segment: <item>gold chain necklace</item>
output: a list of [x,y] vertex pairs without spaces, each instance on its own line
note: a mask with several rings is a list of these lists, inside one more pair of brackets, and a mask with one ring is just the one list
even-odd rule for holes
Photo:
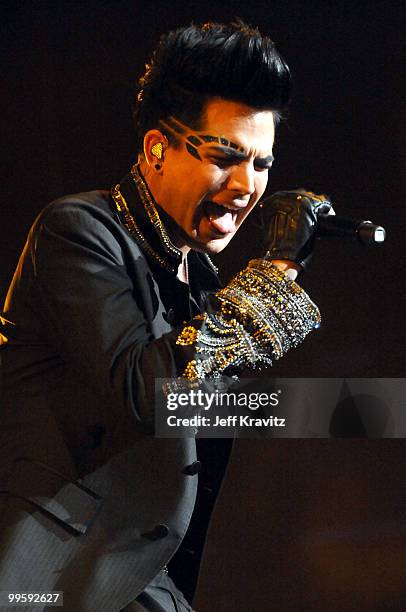
[[155,228],[159,235],[166,251],[169,255],[173,256],[178,260],[182,259],[182,252],[173,245],[164,227],[160,218],[151,194],[139,169],[138,164],[134,164],[131,169],[131,173],[145,209],[151,222]]
[[175,266],[171,265],[150,246],[137,224],[129,209],[128,205],[120,190],[120,184],[117,184],[111,191],[112,197],[118,211],[122,216],[124,224],[129,232],[133,234],[143,252],[151,257],[162,267],[168,271],[173,273],[176,269]]

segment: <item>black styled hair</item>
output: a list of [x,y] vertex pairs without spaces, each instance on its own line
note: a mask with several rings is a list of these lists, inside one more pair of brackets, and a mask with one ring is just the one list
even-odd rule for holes
[[[276,124],[286,109],[290,99],[291,81],[289,68],[276,49],[271,39],[261,34],[258,29],[249,27],[240,20],[229,24],[207,23],[179,29],[162,36],[158,45],[146,67],[145,73],[139,80],[134,113],[138,150],[142,152],[144,135],[149,129],[156,128],[162,129],[158,120],[166,120],[172,116],[195,129],[199,129],[203,110],[210,99],[217,97],[243,103],[259,110],[273,110]],[[173,140],[172,134],[165,132],[169,140]]]

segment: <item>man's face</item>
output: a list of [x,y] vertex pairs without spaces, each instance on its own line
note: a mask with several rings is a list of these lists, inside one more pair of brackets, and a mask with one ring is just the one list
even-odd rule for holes
[[170,146],[165,150],[160,186],[155,194],[157,202],[175,221],[178,227],[174,238],[178,246],[214,254],[219,252],[228,244],[263,194],[267,184],[269,170],[273,161],[274,123],[272,111],[258,111],[243,104],[217,98],[208,102],[203,116],[202,129],[195,131],[180,123],[175,123],[177,131],[181,131],[179,147]]

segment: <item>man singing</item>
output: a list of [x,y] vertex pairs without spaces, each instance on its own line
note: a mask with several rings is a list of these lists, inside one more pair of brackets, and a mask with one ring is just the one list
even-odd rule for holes
[[209,257],[225,248],[264,194],[273,160],[274,132],[290,96],[290,71],[270,39],[243,24],[208,24],[180,29],[163,37],[140,79],[135,107],[137,162],[112,191],[94,191],[60,198],[42,211],[32,227],[7,296],[1,320],[1,355],[3,384],[1,442],[1,519],[0,589],[9,592],[49,593],[63,591],[65,610],[74,612],[117,612],[121,610],[192,610],[165,570],[183,540],[193,514],[200,464],[194,439],[159,439],[154,437],[154,379],[169,378],[188,384],[274,362],[320,324],[318,308],[293,280],[311,254],[318,214],[328,212],[331,204],[309,192],[284,192],[275,197],[265,233],[263,258],[247,262],[247,267],[222,288]]

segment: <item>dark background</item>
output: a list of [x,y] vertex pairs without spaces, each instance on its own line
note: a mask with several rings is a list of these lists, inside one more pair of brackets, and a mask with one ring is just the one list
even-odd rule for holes
[[[373,249],[331,240],[321,242],[310,269],[302,281],[322,311],[323,327],[273,369],[275,375],[306,376],[404,377],[404,269],[405,186],[401,165],[401,139],[403,127],[401,43],[405,29],[400,1],[336,2],[324,0],[301,1],[213,2],[184,1],[87,0],[22,1],[2,2],[1,28],[2,62],[2,118],[1,262],[0,295],[3,299],[29,228],[38,211],[56,196],[96,188],[108,188],[123,176],[134,159],[132,118],[130,109],[135,82],[160,33],[171,28],[205,20],[229,20],[238,16],[272,36],[292,70],[295,84],[290,116],[277,133],[275,167],[270,176],[269,191],[302,186],[331,195],[339,214],[370,219],[387,227],[387,242]],[[241,268],[258,244],[258,234],[249,222],[218,261],[224,277]]]
[[[275,150],[277,160],[270,176],[269,192],[301,186],[331,195],[340,214],[372,220],[387,227],[386,244],[374,248],[323,240],[303,283],[322,311],[323,326],[271,370],[276,376],[357,377],[404,377],[405,191],[401,144],[404,131],[402,48],[405,26],[400,0],[351,0],[185,1],[87,0],[3,1],[0,10],[2,78],[1,83],[1,188],[0,299],[4,296],[31,223],[40,209],[57,196],[90,189],[107,188],[120,179],[134,160],[131,103],[136,80],[161,32],[196,21],[229,20],[238,16],[272,36],[291,68],[295,85],[289,120],[279,128]],[[405,602],[404,552],[406,543],[404,477],[406,463],[403,440],[310,440],[236,441],[226,483],[219,499],[204,560],[197,603],[200,610],[234,610],[270,610],[270,596],[277,610],[390,610]],[[249,220],[218,262],[225,278],[241,268],[257,248],[259,237]]]

